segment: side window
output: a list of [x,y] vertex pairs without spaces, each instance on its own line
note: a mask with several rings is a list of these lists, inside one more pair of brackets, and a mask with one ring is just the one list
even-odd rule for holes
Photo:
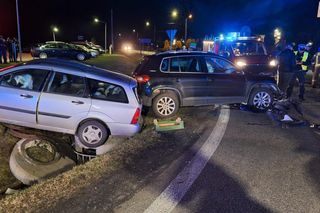
[[164,58],[161,64],[161,69],[160,70],[164,72],[168,72],[169,70],[169,58],[165,58],[165,60]]
[[34,91],[39,91],[40,89],[42,84],[43,84],[48,73],[49,72],[45,70],[31,69],[27,69],[29,70],[25,70],[9,73],[3,76],[1,80],[0,85],[13,88],[29,90]]
[[214,57],[206,57],[205,59],[208,72],[209,73],[217,73],[226,74],[230,74],[236,71],[236,68],[229,62],[223,59]]
[[77,76],[69,74],[55,72],[47,87],[46,92],[51,93],[65,95],[80,97],[83,97],[85,93],[86,86],[84,77]]
[[109,83],[91,79],[88,79],[90,87],[90,92],[91,98],[96,99],[108,101],[124,103],[128,103],[128,100],[125,92],[123,88],[120,86]]
[[171,59],[170,71],[173,72],[194,72],[196,73],[203,72],[203,70],[201,68],[200,58],[198,57],[175,57]]

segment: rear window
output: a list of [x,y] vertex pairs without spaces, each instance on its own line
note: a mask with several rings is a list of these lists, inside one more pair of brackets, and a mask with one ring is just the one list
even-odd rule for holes
[[123,88],[120,86],[113,84],[101,81],[90,79],[88,79],[89,84],[90,88],[90,94],[91,98],[96,99],[114,102],[124,103],[128,103],[128,99],[126,94]]
[[140,74],[146,71],[146,68],[149,63],[149,59],[150,61],[149,57],[143,57],[145,58],[141,61],[140,62],[138,66],[133,73],[133,76],[135,76]]

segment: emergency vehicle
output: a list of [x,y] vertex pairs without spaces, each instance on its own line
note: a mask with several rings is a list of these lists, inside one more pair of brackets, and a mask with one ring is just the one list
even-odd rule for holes
[[219,55],[231,60],[234,64],[243,69],[243,71],[247,72],[251,74],[268,75],[272,76],[276,74],[277,66],[277,62],[275,59],[268,55],[264,42],[264,35],[254,36],[240,36],[240,33],[229,33],[226,37],[222,34],[218,37],[210,38],[206,38],[203,43],[203,50],[208,52],[212,52]]

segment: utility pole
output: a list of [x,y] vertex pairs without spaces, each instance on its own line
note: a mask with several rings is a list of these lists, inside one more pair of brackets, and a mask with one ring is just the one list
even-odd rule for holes
[[21,41],[20,26],[19,11],[18,0],[16,0],[16,9],[17,23],[18,39],[19,44],[20,62],[22,62],[22,46]]
[[115,47],[114,46],[114,40],[113,31],[114,33],[113,24],[113,9],[111,9],[111,39],[112,51],[112,53]]
[[107,19],[108,15],[106,12],[106,20],[104,24],[105,24],[105,53],[107,53],[107,48],[108,50],[107,43]]
[[185,18],[185,44],[187,40],[187,34],[188,22],[188,18]]

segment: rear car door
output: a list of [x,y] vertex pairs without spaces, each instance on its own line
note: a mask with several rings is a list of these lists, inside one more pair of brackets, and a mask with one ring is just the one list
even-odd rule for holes
[[91,100],[87,94],[87,89],[86,81],[84,76],[76,75],[71,74],[62,72],[53,72],[42,94],[39,102],[38,111],[38,124],[42,126],[49,127],[57,130],[64,129],[71,133],[74,132],[78,124],[81,120],[85,119],[88,113],[91,106]]
[[[174,79],[177,86],[179,90],[182,94],[183,104],[184,106],[193,105],[202,105],[206,104],[206,98],[208,95],[207,91],[208,87],[207,81],[207,77],[204,65],[200,56],[179,56],[170,58],[170,66],[169,73],[170,77]],[[162,64],[163,67],[164,60]]]
[[208,93],[209,95],[208,102],[212,104],[215,103],[220,103],[224,104],[233,103],[237,103],[241,102],[245,100],[246,85],[246,81],[245,77],[243,73],[238,71],[236,67],[230,62],[222,58],[214,56],[205,57],[206,66],[208,74],[208,78],[210,79],[208,87]]
[[40,92],[46,78],[49,72],[48,70],[32,69],[24,69],[22,70],[15,71],[2,75],[0,82],[0,119],[3,121],[17,124],[18,125],[24,125],[32,127],[36,124],[36,110],[38,101],[40,96]]

